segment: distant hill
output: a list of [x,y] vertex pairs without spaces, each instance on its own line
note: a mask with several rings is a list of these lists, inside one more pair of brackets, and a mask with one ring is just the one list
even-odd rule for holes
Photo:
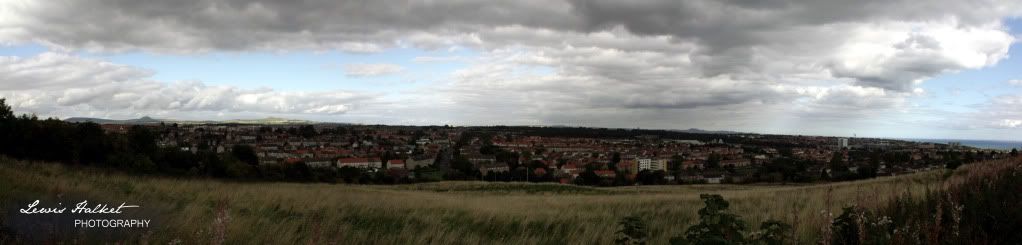
[[689,128],[691,129],[683,130],[673,130],[673,131],[690,133],[705,134],[745,134],[747,133],[733,131],[717,130],[705,130],[694,128]]
[[[183,120],[161,119],[155,119],[147,116],[136,119],[128,119],[122,120],[82,117],[74,117],[63,120],[69,122],[92,122],[100,124],[144,125],[164,123],[169,124],[175,123],[180,124],[237,124],[260,125],[292,125],[315,124],[353,125],[349,123],[323,122],[284,118],[270,117],[259,119],[236,119],[216,121],[217,120]],[[699,134],[748,134],[742,132],[718,130],[705,130],[694,128],[679,130],[662,130],[673,132]],[[538,126],[541,128],[567,128],[574,129],[578,128],[597,129],[607,129],[605,128],[598,128],[581,127],[558,125],[553,125],[549,126]],[[659,129],[650,129],[654,131]],[[525,126],[528,127],[536,127],[534,126]]]
[[[686,130],[662,130],[664,131],[684,133],[694,134],[713,135],[746,135],[750,133],[731,131],[710,131],[693,128]],[[560,128],[577,129],[581,128],[586,129],[612,129],[610,128],[596,128],[582,127],[572,126],[556,125],[551,126],[545,126],[545,128]],[[658,129],[650,129],[649,130],[655,131]]]
[[268,117],[269,118],[257,119],[239,119],[223,121],[220,121],[220,123],[250,124],[317,124],[322,122],[309,121],[305,120],[289,119],[284,118]]
[[[160,119],[155,119],[147,116],[136,119],[128,119],[122,120],[95,118],[83,117],[74,117],[63,120],[69,122],[91,122],[101,124],[143,125],[164,123],[193,124],[247,124],[270,125],[306,124],[322,124],[322,122],[292,119],[270,117],[261,119],[236,119],[220,121],[211,120],[199,121]],[[333,124],[343,124],[341,123],[330,123]]]
[[145,124],[158,124],[165,121],[146,116],[141,118],[135,119],[118,120],[110,119],[93,118],[83,117],[74,117],[63,120],[69,122],[91,122],[101,124],[124,124],[128,125]]

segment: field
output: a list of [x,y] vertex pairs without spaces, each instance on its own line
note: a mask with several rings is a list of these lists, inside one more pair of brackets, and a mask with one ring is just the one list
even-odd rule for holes
[[652,244],[665,244],[670,237],[681,235],[688,226],[696,221],[697,210],[703,206],[698,197],[700,193],[719,193],[731,202],[732,210],[753,225],[771,217],[793,224],[801,244],[813,243],[841,207],[852,204],[868,207],[880,205],[892,198],[905,195],[921,196],[929,190],[939,188],[950,174],[943,170],[853,182],[810,185],[704,185],[597,188],[555,184],[452,182],[387,186],[366,186],[335,184],[269,183],[230,182],[215,180],[138,176],[115,173],[106,170],[0,159],[0,205],[6,213],[0,220],[8,240],[27,241],[42,232],[11,225],[18,215],[13,212],[38,198],[44,203],[88,201],[136,204],[141,206],[134,215],[152,219],[155,225],[144,232],[132,230],[129,235],[119,236],[90,231],[59,239],[109,242],[111,238],[133,243],[143,242],[196,244],[224,242],[230,244],[351,244],[354,240],[368,244],[486,244],[501,243],[524,244],[608,244],[613,242],[618,220],[625,216],[639,215],[649,227]]

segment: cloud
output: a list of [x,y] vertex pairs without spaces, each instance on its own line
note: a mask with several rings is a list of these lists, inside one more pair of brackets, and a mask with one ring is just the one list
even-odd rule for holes
[[997,126],[1008,128],[1016,128],[1022,126],[1022,120],[1012,119],[1004,119],[999,122],[996,123]]
[[87,88],[112,83],[118,83],[150,76],[152,72],[147,70],[95,60],[79,59],[64,53],[57,53],[47,52],[34,57],[24,58],[10,56],[0,57],[0,90],[18,90],[64,88]]
[[959,120],[964,121],[968,124],[978,128],[991,128],[995,129],[1016,128],[1022,127],[1022,99],[1022,95],[1009,93],[996,96],[990,98],[985,102],[975,105],[976,111],[962,115]]
[[1007,81],[1008,84],[1018,86],[1022,86],[1022,80],[1018,79],[1013,79],[1015,80],[1011,80]]
[[347,76],[354,77],[364,77],[379,76],[390,75],[402,72],[404,69],[402,66],[394,64],[346,64],[343,68]]
[[282,92],[267,88],[259,89],[245,89],[229,86],[215,86],[196,81],[163,82],[151,80],[151,71],[58,53],[44,53],[30,58],[4,57],[0,58],[0,93],[16,110],[46,115],[71,116],[104,112],[123,117],[140,114],[174,114],[178,116],[187,116],[188,112],[223,113],[306,114],[343,114],[355,109],[362,103],[371,101],[376,95],[345,91],[301,92]]
[[[805,118],[860,118],[864,115],[906,109],[921,83],[940,74],[992,66],[1007,56],[1008,49],[1016,40],[1003,24],[1003,18],[1022,15],[1022,3],[1016,1],[898,0],[840,1],[763,1],[671,0],[629,1],[596,0],[514,1],[336,1],[320,0],[293,2],[225,0],[188,0],[169,2],[114,0],[26,1],[12,0],[0,4],[0,43],[41,43],[57,50],[105,52],[135,51],[169,53],[335,50],[351,52],[378,52],[396,48],[438,49],[465,48],[478,52],[480,57],[419,57],[416,62],[456,61],[467,65],[436,86],[401,94],[420,101],[404,101],[419,107],[371,106],[381,114],[444,111],[433,115],[482,122],[508,117],[499,111],[512,112],[521,123],[564,122],[580,119],[606,126],[636,124],[676,128],[679,121],[693,122],[685,127],[722,125],[752,127],[767,118],[786,116]],[[56,77],[49,72],[7,72],[18,79],[94,82],[98,85],[147,78],[145,70],[127,69],[96,81],[91,75]],[[304,103],[281,92],[267,92],[301,107],[282,110],[313,113],[352,110],[348,100],[319,104]],[[382,64],[354,64],[343,67],[348,76],[377,76],[402,71],[401,66]],[[236,108],[237,100],[199,99],[192,103],[179,103],[182,108]],[[206,93],[249,94],[262,92],[212,86],[186,85]],[[90,101],[89,92],[76,92],[65,102]],[[260,106],[246,110],[277,111],[274,106]],[[172,89],[172,85],[156,82],[156,89]],[[4,84],[26,90],[36,85]],[[168,100],[151,99],[158,105],[168,104]]]

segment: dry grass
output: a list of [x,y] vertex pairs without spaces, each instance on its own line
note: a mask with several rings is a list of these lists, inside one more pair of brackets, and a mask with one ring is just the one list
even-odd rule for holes
[[[733,211],[754,225],[768,218],[778,219],[794,224],[801,244],[809,244],[818,239],[828,223],[827,212],[838,212],[842,206],[853,203],[868,207],[876,206],[905,193],[920,195],[927,190],[941,186],[944,174],[940,171],[854,182],[816,185],[760,186],[712,185],[595,188],[550,184],[451,182],[394,186],[368,186],[284,183],[241,183],[210,180],[143,177],[109,173],[93,169],[70,169],[61,165],[37,163],[29,164],[0,159],[0,205],[8,209],[25,205],[28,199],[54,200],[71,196],[75,198],[142,205],[138,208],[157,223],[148,235],[129,238],[164,243],[177,239],[186,244],[210,243],[222,239],[229,244],[331,244],[418,244],[431,243],[454,244],[508,243],[519,244],[611,244],[618,220],[629,215],[640,215],[650,227],[651,244],[665,244],[670,237],[682,234],[687,226],[695,222],[696,212],[702,205],[698,197],[699,193],[719,193],[731,202]],[[82,240],[99,239],[83,234]],[[132,244],[141,240],[127,240]]]

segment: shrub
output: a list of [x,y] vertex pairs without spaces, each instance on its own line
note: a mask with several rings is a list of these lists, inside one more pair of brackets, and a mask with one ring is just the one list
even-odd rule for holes
[[860,227],[861,221],[860,216],[863,214],[857,210],[854,206],[843,208],[843,212],[833,220],[831,227],[832,233],[832,244],[843,245],[857,245],[861,243],[860,234]]
[[737,215],[728,212],[729,203],[720,195],[703,194],[699,197],[704,200],[706,206],[698,211],[701,222],[688,228],[684,237],[675,237],[670,239],[671,244],[782,244],[790,239],[791,225],[775,220],[769,220],[760,224],[760,230],[753,232],[749,237],[745,236],[746,223]]
[[760,227],[760,231],[752,234],[751,238],[756,244],[773,245],[779,245],[789,243],[792,241],[791,232],[792,226],[783,222],[771,219],[763,222]]
[[646,244],[649,237],[646,226],[638,216],[630,216],[623,219],[619,222],[620,229],[617,232],[618,237],[615,241],[616,244]]

